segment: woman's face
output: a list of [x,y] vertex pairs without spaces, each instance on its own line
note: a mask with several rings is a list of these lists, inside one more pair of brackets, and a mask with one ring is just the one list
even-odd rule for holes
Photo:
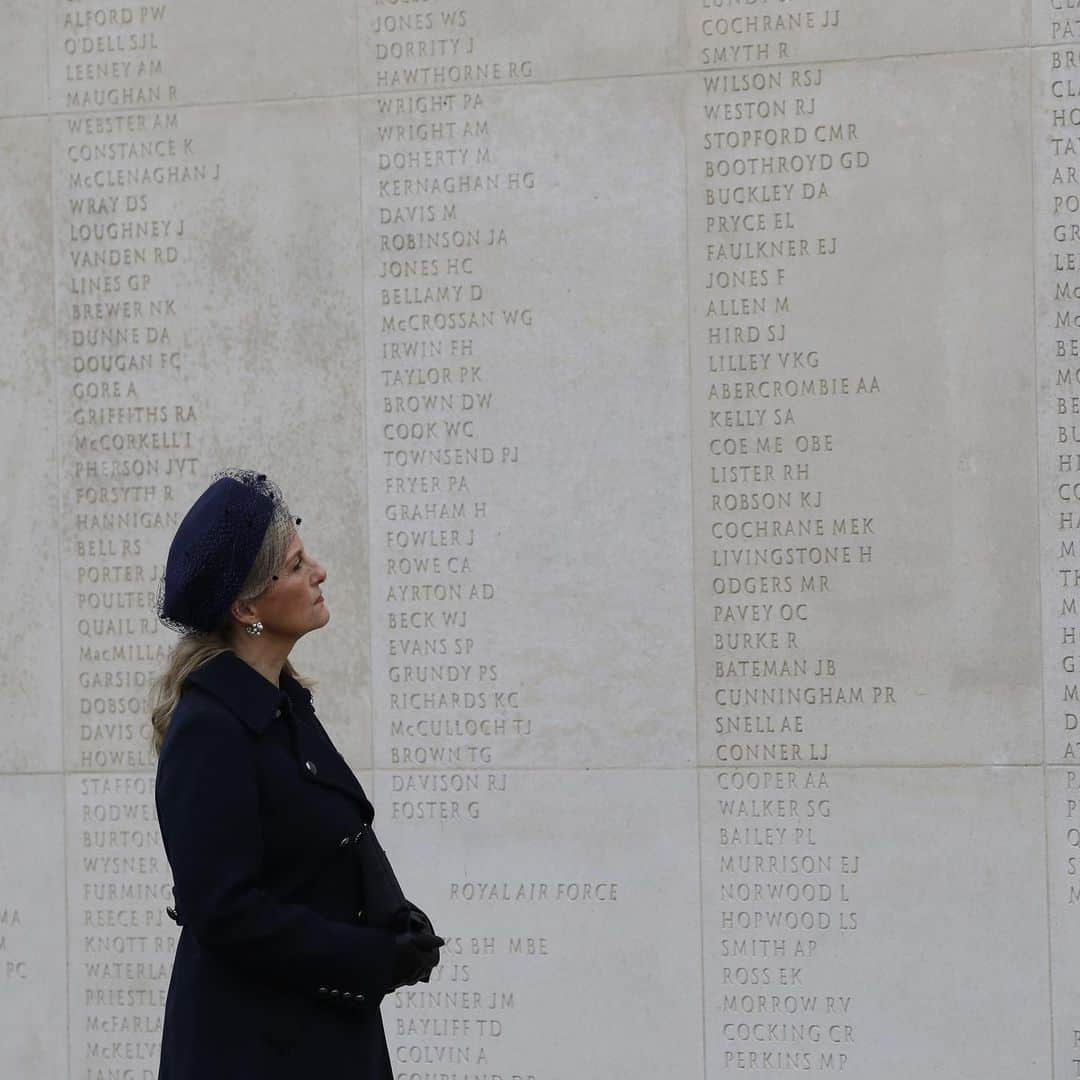
[[283,637],[298,638],[309,631],[324,626],[329,620],[329,613],[323,600],[320,586],[327,576],[325,571],[305,549],[300,534],[294,531],[284,562],[277,572],[278,577],[254,604],[266,631]]

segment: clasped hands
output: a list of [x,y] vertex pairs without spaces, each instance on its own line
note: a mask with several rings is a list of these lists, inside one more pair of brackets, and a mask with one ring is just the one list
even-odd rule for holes
[[431,972],[438,963],[440,957],[439,948],[445,944],[445,940],[434,932],[430,919],[422,910],[411,904],[398,921],[402,924],[395,937],[394,972],[394,989],[419,982],[429,982]]

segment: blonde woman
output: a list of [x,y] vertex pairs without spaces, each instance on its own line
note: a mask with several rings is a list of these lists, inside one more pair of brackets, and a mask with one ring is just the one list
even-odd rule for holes
[[189,509],[172,542],[157,599],[161,622],[182,634],[153,688],[152,726],[157,762],[156,805],[162,839],[173,877],[174,904],[166,910],[181,928],[164,1014],[159,1080],[335,1080],[390,1080],[392,1073],[379,1006],[384,995],[400,986],[428,980],[444,943],[425,914],[405,898],[371,827],[375,809],[315,714],[311,691],[287,658],[297,639],[328,624],[330,617],[321,588],[327,574],[305,547],[279,489],[262,473],[224,469]]

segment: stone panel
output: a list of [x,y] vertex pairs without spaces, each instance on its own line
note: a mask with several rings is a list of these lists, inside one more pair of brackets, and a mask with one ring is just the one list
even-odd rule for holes
[[[365,279],[372,505],[373,671],[379,766],[689,764],[693,759],[688,479],[683,167],[678,88],[673,79],[459,92],[441,122],[442,132],[412,123],[413,111],[436,95],[381,96],[367,103],[364,133]],[[568,126],[590,137],[566,141]]]
[[[401,775],[376,771],[376,828],[409,898],[427,911],[447,944],[430,982],[398,990],[383,1007],[395,1074],[436,1071],[512,1076],[702,1076],[700,925],[699,920],[696,782],[694,770],[629,770],[532,770],[457,772],[439,802],[459,811],[423,818],[411,811],[425,796],[418,791],[400,791]],[[447,774],[417,772],[411,777],[436,781]],[[648,1000],[648,1023],[634,1020]]]
[[63,778],[58,775],[0,776],[0,869],[0,1074],[6,1077],[32,1077],[36,1080],[66,1080],[69,1076],[66,1041],[67,1021],[65,910],[65,858]]
[[1041,545],[1045,740],[1047,761],[1070,764],[1080,760],[1080,678],[1078,674],[1080,558],[1077,536],[1080,529],[1080,172],[1080,104],[1071,104],[1062,94],[1072,78],[1080,77],[1080,57],[1069,50],[1040,48],[1032,51],[1035,287],[1038,388],[1037,396],[1040,433]]
[[1029,132],[1027,109],[1028,58],[1020,52],[989,53],[699,75],[689,101],[692,354],[701,761],[886,763],[1033,762],[1041,760],[1037,577],[1036,426],[1033,405]]
[[711,1079],[743,1075],[783,1077],[795,1070],[897,1080],[918,1076],[946,1080],[1050,1076],[1044,839],[1038,827],[1043,805],[1042,768],[797,768],[702,770],[703,919],[705,932],[706,1074]]
[[5,511],[0,519],[0,547],[5,553],[4,573],[0,574],[0,609],[6,614],[0,629],[0,682],[7,708],[0,736],[0,772],[58,770],[61,762],[60,682],[61,678],[57,530],[58,526],[56,384],[53,361],[54,316],[52,290],[49,120],[43,118],[0,121],[0,188],[7,196],[0,201],[0,332],[5,343],[0,355],[0,455]]
[[[58,117],[56,139],[57,260],[63,503],[65,647],[72,658],[66,678],[67,764],[72,769],[144,770],[153,767],[146,728],[145,688],[174,635],[158,624],[152,602],[170,541],[183,514],[217,468],[237,466],[266,471],[283,489],[311,551],[328,568],[324,594],[337,630],[317,643],[320,711],[351,753],[369,748],[367,674],[366,480],[360,342],[359,190],[356,109],[346,101],[303,104],[132,112],[113,118],[125,128],[136,128],[160,157],[125,165],[94,162],[96,149],[111,139],[83,117]],[[302,671],[311,643],[304,641],[294,657]]]

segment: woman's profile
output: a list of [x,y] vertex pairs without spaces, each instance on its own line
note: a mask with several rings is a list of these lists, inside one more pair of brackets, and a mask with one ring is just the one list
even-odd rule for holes
[[153,743],[158,754],[155,795],[162,841],[172,875],[174,901],[167,912],[181,927],[163,1018],[159,1080],[292,1080],[301,1075],[317,1080],[389,1080],[393,1076],[379,1007],[383,996],[400,986],[428,980],[444,943],[425,914],[405,897],[371,827],[375,808],[318,719],[309,685],[287,659],[296,640],[330,622],[321,586],[327,574],[306,549],[281,492],[263,473],[233,469],[220,471],[184,516],[172,541],[157,596],[157,616],[180,635],[152,689]]

